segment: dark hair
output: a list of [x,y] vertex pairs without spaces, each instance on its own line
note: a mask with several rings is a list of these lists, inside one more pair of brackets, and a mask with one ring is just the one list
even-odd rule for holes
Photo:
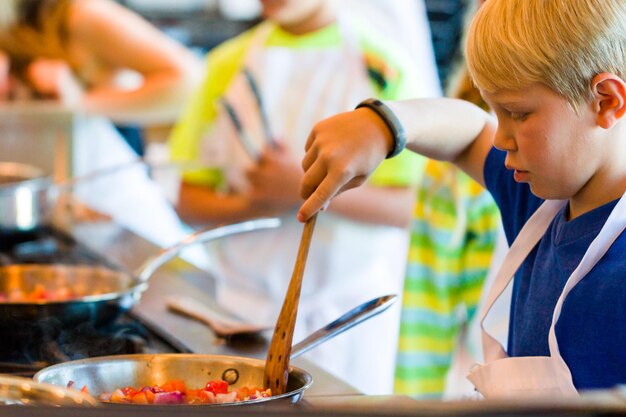
[[41,30],[43,21],[46,17],[47,12],[57,7],[59,3],[63,3],[65,0],[21,0],[18,5],[17,16],[18,14],[18,24],[27,25]]
[[[67,26],[68,10],[73,0],[18,0],[16,4],[16,23],[0,38],[0,49],[4,50],[10,57],[12,73],[19,75],[33,58],[63,54],[67,37]],[[50,43],[43,40],[52,39],[52,44],[56,46],[55,52],[49,50],[45,45]],[[37,42],[38,37],[42,42]]]

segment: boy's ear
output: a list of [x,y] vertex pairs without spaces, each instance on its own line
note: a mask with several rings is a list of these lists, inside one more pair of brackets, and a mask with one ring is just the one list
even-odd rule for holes
[[610,73],[600,73],[594,77],[591,83],[592,91],[595,98],[595,104],[594,109],[596,113],[597,122],[600,127],[607,129],[614,125],[626,112],[626,83],[621,78],[614,74]]

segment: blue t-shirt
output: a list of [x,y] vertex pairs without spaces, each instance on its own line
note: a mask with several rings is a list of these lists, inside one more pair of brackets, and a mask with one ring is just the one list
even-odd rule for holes
[[[583,280],[576,285],[565,299],[560,317],[555,328],[560,351],[572,374],[574,384],[579,389],[611,388],[619,384],[626,384],[626,233],[623,232],[608,251]],[[578,265],[590,243],[598,234],[618,200],[616,200],[567,222],[568,205],[559,212],[540,241],[520,267],[514,278],[507,353],[511,356],[549,356],[548,334],[555,305],[569,276]],[[507,240],[512,243],[525,223],[543,201],[531,193],[529,185],[517,183],[513,177],[513,173],[504,167],[505,152],[494,149],[488,155],[484,169],[486,183],[501,211]]]

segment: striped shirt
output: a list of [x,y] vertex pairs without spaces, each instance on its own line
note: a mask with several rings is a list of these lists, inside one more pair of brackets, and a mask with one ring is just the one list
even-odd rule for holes
[[448,163],[428,160],[423,179],[423,185],[419,188],[411,228],[411,241],[403,295],[400,333],[394,391],[398,393],[426,399],[440,398],[444,390],[446,378],[451,362],[460,327],[473,316],[480,298],[483,283],[489,268],[500,224],[500,213],[489,193],[464,173]]

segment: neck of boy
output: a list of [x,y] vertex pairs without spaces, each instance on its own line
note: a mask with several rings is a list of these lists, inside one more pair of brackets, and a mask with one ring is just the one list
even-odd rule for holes
[[294,35],[301,35],[313,32],[321,29],[335,22],[336,20],[336,15],[334,11],[331,7],[326,6],[318,9],[312,14],[298,21],[280,23],[280,27],[285,31]]
[[[597,183],[587,187],[577,195],[569,199],[570,206],[569,211],[568,221],[580,216],[594,209],[609,203],[622,197],[626,189],[626,172],[620,172],[618,171],[615,176],[602,179],[600,187]],[[599,194],[597,190],[603,190]]]

